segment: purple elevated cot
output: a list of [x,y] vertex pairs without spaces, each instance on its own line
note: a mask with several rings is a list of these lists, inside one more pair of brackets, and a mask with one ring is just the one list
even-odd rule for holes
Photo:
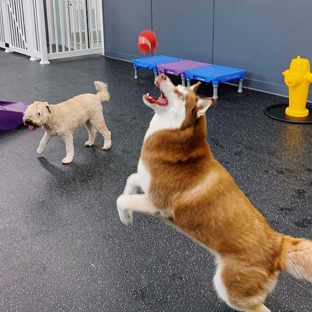
[[183,86],[185,86],[185,70],[197,68],[211,65],[209,64],[195,61],[187,60],[182,60],[178,61],[168,63],[158,64],[157,65],[158,71],[161,73],[170,74],[181,77],[181,81]]
[[0,131],[4,131],[16,128],[17,127],[24,122],[22,120],[23,114],[27,108],[27,104],[23,102],[14,102],[0,101]]
[[131,61],[133,62],[135,75],[134,76],[135,79],[138,79],[138,69],[140,68],[148,70],[153,70],[154,72],[154,78],[156,79],[158,72],[157,65],[160,64],[170,62],[180,61],[182,59],[173,57],[161,55],[154,55],[156,56],[152,56],[134,59]]

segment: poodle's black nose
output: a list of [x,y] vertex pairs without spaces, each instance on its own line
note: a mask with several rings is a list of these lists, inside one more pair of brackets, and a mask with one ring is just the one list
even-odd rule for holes
[[27,126],[33,126],[34,125],[30,119],[26,119],[24,124]]

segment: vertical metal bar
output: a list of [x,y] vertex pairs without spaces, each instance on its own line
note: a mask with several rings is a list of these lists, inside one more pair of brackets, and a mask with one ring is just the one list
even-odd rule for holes
[[82,50],[82,33],[80,15],[80,0],[77,0],[77,14],[78,12],[77,16],[78,22],[79,38],[80,46],[80,50]]
[[23,18],[25,25],[26,37],[25,37],[27,41],[27,48],[30,58],[30,60],[37,60],[34,56],[35,44],[35,37],[34,39],[35,33],[35,24],[34,13],[32,4],[33,0],[24,0],[25,5],[23,8],[24,14],[24,18]]
[[[25,11],[24,5],[26,4],[26,0],[25,2],[21,1],[20,6],[20,10],[21,26],[21,30],[23,38],[24,46],[25,49],[28,49],[28,45],[26,35],[26,28],[24,14],[23,12]],[[30,26],[31,28],[31,23]]]
[[76,52],[77,48],[76,33],[76,30],[74,18],[74,7],[73,9],[74,4],[73,0],[71,1],[70,10],[70,14],[72,26],[73,35],[74,39],[74,49]]
[[3,19],[2,6],[0,2],[0,41],[1,43],[5,43],[4,27],[3,23]]
[[58,34],[57,24],[56,11],[56,1],[57,1],[59,0],[55,0],[51,3],[53,3],[52,7],[53,7],[54,26],[55,46],[56,44],[56,53],[60,52],[59,51],[59,47]]
[[92,6],[91,4],[92,0],[86,0],[87,2],[88,10],[88,14],[89,18],[88,21],[89,25],[88,27],[90,31],[90,36],[91,38],[90,43],[90,47],[92,50],[94,43],[93,29],[92,16]]
[[88,49],[89,47],[89,39],[88,32],[87,15],[87,5],[86,1],[88,0],[83,0],[83,9],[84,25],[84,29],[85,37],[86,47],[84,48]]
[[22,42],[21,37],[18,26],[18,16],[17,12],[18,12],[17,8],[18,4],[18,0],[17,2],[13,1],[12,5],[13,17],[12,15],[13,19],[12,18],[14,26],[14,27],[16,31],[17,46],[18,48],[22,48]]
[[18,46],[17,41],[17,37],[16,28],[14,22],[13,13],[13,9],[11,1],[8,2],[8,7],[7,7],[10,23],[12,38],[12,44],[15,48],[16,47]]
[[65,41],[64,24],[64,1],[59,1],[60,18],[61,35],[62,47],[62,52],[66,51],[65,50]]
[[[40,64],[49,64],[46,37],[46,27],[44,14],[44,10],[43,1],[39,0],[37,1],[36,2],[38,21],[38,26],[40,42],[41,58]],[[49,0],[48,0],[46,1],[47,5]]]
[[103,50],[102,55],[105,55],[105,45],[104,34],[105,36],[104,29],[104,20],[103,7],[103,3],[101,0],[99,3],[100,10],[99,14],[100,18],[99,22],[100,24],[100,31],[101,29],[100,33],[101,37],[102,47]]
[[35,1],[37,0],[30,0],[31,6],[30,4],[30,8],[31,16],[33,20],[33,25],[32,23],[33,29],[33,38],[34,42],[33,43],[33,47],[35,51],[38,51],[38,33],[37,24],[38,20],[37,18],[35,6]]
[[11,44],[14,48],[16,46],[15,41],[15,35],[14,28],[12,26],[12,18],[10,9],[11,5],[10,1],[7,1],[7,5],[6,9],[8,13],[8,17],[10,28],[11,40]]
[[36,47],[36,51],[40,51],[40,37],[39,24],[39,20],[37,12],[37,0],[33,0],[32,2],[33,4],[34,20],[34,24],[36,36],[36,41],[35,45]]
[[17,1],[13,1],[12,12],[13,10],[13,21],[15,28],[17,36],[17,47],[22,49],[22,44],[21,35],[18,27],[19,19],[18,13],[19,9],[18,8],[19,4],[19,0],[15,0]]
[[[51,1],[53,0],[46,0],[46,6],[47,10],[46,13],[48,24],[48,29],[49,47],[49,53],[53,53],[52,44],[53,40],[52,35],[52,30],[51,16],[52,12],[51,7]],[[40,26],[42,27],[42,23]],[[38,1],[41,2],[40,0]],[[42,13],[44,13],[43,11]]]
[[20,46],[19,43],[19,34],[18,30],[16,26],[15,18],[14,5],[15,4],[14,1],[10,0],[12,1],[11,6],[11,16],[12,26],[15,32],[15,47],[19,47]]
[[25,20],[23,15],[24,7],[25,2],[24,4],[21,0],[19,2],[19,12],[18,14],[19,18],[19,22],[18,22],[20,33],[21,41],[23,48],[24,49],[26,50],[28,45],[27,44],[27,40],[25,31],[26,29]]
[[65,10],[66,26],[67,40],[68,48],[69,52],[71,50],[70,35],[70,19],[69,10],[68,5],[69,7],[69,2],[67,1],[65,1]]
[[94,0],[95,2],[95,21],[96,37],[96,46],[98,49],[99,45],[99,35],[98,20],[98,4],[97,6],[98,0]]

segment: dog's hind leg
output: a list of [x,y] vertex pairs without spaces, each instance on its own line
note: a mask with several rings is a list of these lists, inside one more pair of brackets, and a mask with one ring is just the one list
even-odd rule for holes
[[131,225],[133,222],[133,211],[138,212],[139,212],[151,215],[155,215],[159,214],[159,210],[153,206],[151,202],[145,194],[139,194],[135,195],[120,195],[117,200],[117,207],[119,215],[121,222],[125,224],[126,225]]
[[43,137],[40,142],[36,152],[39,154],[43,153],[45,151],[46,147],[47,144],[52,137],[51,133],[50,135],[46,130],[45,133]]
[[273,290],[276,284],[278,274],[272,274],[263,269],[246,265],[242,263],[231,262],[225,266],[221,259],[218,259],[218,267],[213,281],[214,281],[215,288],[221,299],[225,301],[230,306],[233,308],[243,312],[271,312],[264,304],[264,302],[269,293]]
[[89,146],[89,147],[94,145],[94,143],[96,136],[97,132],[96,128],[92,125],[90,121],[87,121],[85,124],[86,130],[87,128],[88,134],[89,136],[88,141],[85,142],[85,146]]
[[66,157],[62,160],[62,164],[68,164],[72,162],[74,155],[73,134],[63,137],[63,138],[65,142],[66,148]]
[[107,150],[111,147],[111,133],[108,129],[105,123],[104,117],[102,116],[100,117],[94,118],[90,120],[90,121],[95,128],[100,132],[104,139],[104,144],[102,149]]

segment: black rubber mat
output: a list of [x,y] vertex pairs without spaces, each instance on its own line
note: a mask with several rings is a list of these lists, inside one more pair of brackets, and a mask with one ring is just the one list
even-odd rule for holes
[[[283,103],[281,104],[273,105],[268,107],[264,110],[265,114],[270,117],[277,120],[290,123],[305,124],[311,124],[312,122],[312,116],[311,112],[307,117],[294,117],[290,116],[285,113],[285,109],[289,106],[288,105]],[[311,110],[312,106],[311,104],[309,104],[306,106],[309,111]]]
[[[104,58],[100,56],[54,61],[45,66],[17,54],[7,54],[0,50],[0,87],[2,100],[23,101],[29,103],[35,100],[44,100],[50,103],[57,103],[78,94],[88,92],[94,93],[93,80],[101,80],[108,83],[112,101],[103,104],[106,123],[112,134],[112,147],[110,151],[102,151],[102,137],[98,135],[94,147],[86,149],[87,132],[82,126],[74,134],[75,157],[72,165],[62,166],[61,161],[65,154],[65,146],[61,140],[54,138],[49,142],[46,152],[40,156],[35,153],[44,130],[29,131],[24,127],[0,134],[0,312],[84,311],[127,312],[131,311],[152,312],[216,312],[228,312],[233,311],[218,299],[212,281],[215,271],[214,258],[209,252],[156,218],[135,214],[133,227],[126,227],[119,220],[115,201],[122,192],[127,176],[136,170],[142,142],[152,116],[151,110],[142,103],[142,94],[158,95],[159,91],[153,84],[153,72],[141,71],[139,80],[133,80],[133,64]],[[220,85],[219,99],[207,114],[208,139],[215,157],[228,169],[240,187],[276,230],[292,236],[312,238],[312,127],[278,122],[263,114],[264,107],[281,103],[283,98],[247,90],[238,95],[235,87]],[[282,274],[275,292],[268,298],[267,305],[273,312],[312,311],[312,286]],[[199,91],[202,96],[212,96],[212,86],[202,85]]]

